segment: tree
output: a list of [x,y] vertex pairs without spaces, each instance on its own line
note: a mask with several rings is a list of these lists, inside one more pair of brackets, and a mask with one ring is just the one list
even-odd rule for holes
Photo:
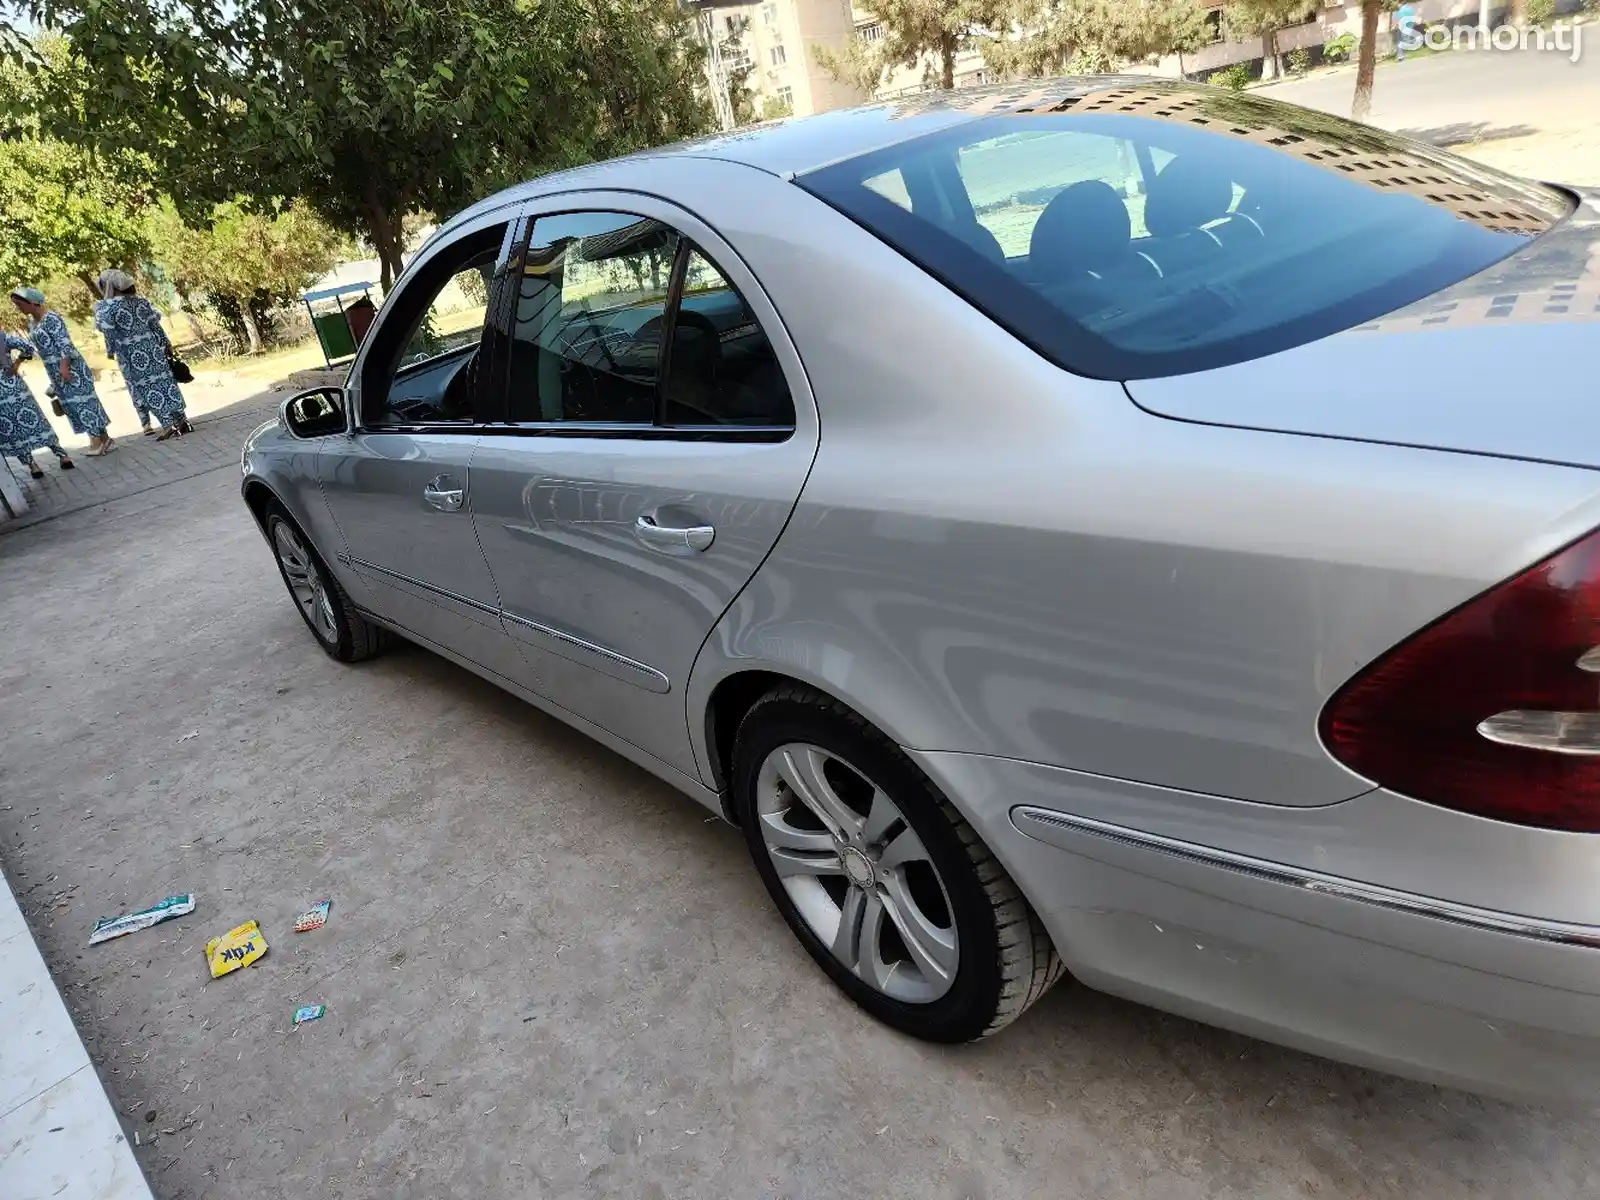
[[368,237],[379,257],[386,290],[402,265],[402,219],[418,209],[448,214],[512,180],[702,131],[711,123],[700,85],[702,52],[675,0],[457,0],[447,5],[404,0],[22,0],[36,25],[61,29],[81,61],[87,90],[77,111],[45,97],[41,109],[53,133],[86,146],[136,148],[153,162],[155,178],[193,224],[205,221],[212,205],[244,196],[244,204],[269,209],[277,196],[301,196],[338,229]]
[[59,38],[42,38],[30,68],[15,59],[0,65],[0,283],[4,289],[49,278],[78,280],[92,299],[99,299],[92,280],[105,267],[135,268],[147,250],[141,212],[153,197],[143,163],[125,151],[100,156],[44,135],[34,114],[42,76],[71,76],[74,67],[65,43]]
[[1277,43],[1278,31],[1288,25],[1304,23],[1308,6],[1306,0],[1229,0],[1225,12],[1225,18],[1230,34],[1261,37],[1263,46],[1262,80],[1271,80],[1284,73]]
[[286,304],[337,262],[343,239],[304,204],[285,204],[269,215],[232,200],[214,208],[208,225],[197,227],[186,224],[170,200],[157,207],[148,218],[153,255],[184,301],[203,296],[228,326],[236,326],[246,336],[251,354],[262,350],[261,320],[268,311]]
[[1062,73],[1091,73],[1113,71],[1125,63],[1203,44],[1205,16],[1195,0],[1044,0],[999,0],[992,27],[1011,31],[1003,35],[988,34],[984,46],[986,62],[1005,75],[1027,77]]
[[1207,11],[1195,0],[1170,5],[1168,37],[1171,52],[1177,55],[1180,78],[1187,78],[1183,57],[1185,53],[1194,54],[1210,42],[1211,31],[1207,21]]
[[1352,118],[1358,121],[1365,121],[1370,111],[1375,72],[1378,24],[1379,14],[1383,7],[1382,0],[1362,0],[1361,10],[1362,20],[1357,56],[1357,68],[1352,108]]
[[936,86],[946,90],[954,87],[954,62],[957,53],[971,38],[982,32],[983,0],[871,0],[872,17],[882,26],[884,36],[877,43],[851,42],[841,54],[817,53],[818,61],[838,79],[862,86],[870,95],[893,66],[914,67],[931,58],[930,82],[937,80]]
[[821,44],[812,44],[813,57],[834,79],[860,90],[870,98],[882,83],[891,64],[887,63],[877,47],[857,36],[852,38],[838,50]]
[[[749,26],[749,19],[746,15],[729,17],[729,31],[720,46],[728,95],[735,125],[742,125],[754,121],[758,115],[756,90],[750,86],[750,79],[755,70],[754,60],[747,50],[744,39]],[[744,64],[740,66],[729,66],[730,62]]]

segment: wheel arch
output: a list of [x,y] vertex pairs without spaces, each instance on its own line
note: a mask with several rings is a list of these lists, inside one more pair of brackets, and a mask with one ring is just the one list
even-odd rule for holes
[[266,534],[266,512],[269,505],[276,502],[283,508],[283,502],[268,484],[258,477],[249,477],[243,483],[241,491],[243,499],[262,533]]

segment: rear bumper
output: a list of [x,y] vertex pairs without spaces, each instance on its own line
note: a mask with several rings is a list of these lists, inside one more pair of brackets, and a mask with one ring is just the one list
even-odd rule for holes
[[1003,760],[919,752],[920,764],[961,806],[1039,912],[1072,974],[1091,986],[1216,1025],[1307,1051],[1415,1078],[1518,1099],[1600,1101],[1600,929],[1545,922],[1255,861],[1069,813],[1031,794],[1023,805],[997,783],[1009,774]]

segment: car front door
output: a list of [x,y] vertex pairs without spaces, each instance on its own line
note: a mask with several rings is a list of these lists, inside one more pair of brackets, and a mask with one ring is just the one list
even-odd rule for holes
[[774,545],[797,500],[817,448],[817,417],[799,360],[763,291],[732,249],[703,224],[670,204],[634,195],[608,195],[534,215],[527,244],[512,256],[506,279],[510,325],[500,413],[491,414],[473,458],[474,523],[500,591],[505,628],[524,654],[524,685],[685,773],[698,777],[687,733],[685,692],[691,666],[710,630]]
[[387,301],[351,376],[352,429],[331,442],[322,456],[321,486],[346,548],[340,559],[358,604],[414,635],[492,669],[516,654],[498,617],[498,595],[473,531],[470,462],[479,437],[475,407],[497,343],[483,339],[497,261],[502,261],[510,230],[509,213],[471,223],[426,249]]

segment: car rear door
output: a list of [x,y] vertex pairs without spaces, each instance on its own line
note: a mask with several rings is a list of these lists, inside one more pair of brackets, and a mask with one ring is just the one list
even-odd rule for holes
[[491,669],[515,654],[500,623],[494,583],[473,531],[470,461],[480,435],[475,412],[494,343],[483,338],[496,261],[503,261],[514,213],[513,209],[472,222],[428,247],[387,301],[351,376],[352,429],[342,438],[331,439],[322,457],[321,486],[346,548],[340,557],[358,603],[415,635]]
[[685,689],[691,666],[711,629],[772,548],[793,509],[815,454],[819,424],[798,356],[761,287],[730,246],[689,212],[634,193],[553,197],[531,211],[531,234],[507,272],[509,338],[501,410],[486,424],[471,463],[474,525],[499,589],[505,628],[521,650],[523,684],[694,778],[697,774],[687,735]]

